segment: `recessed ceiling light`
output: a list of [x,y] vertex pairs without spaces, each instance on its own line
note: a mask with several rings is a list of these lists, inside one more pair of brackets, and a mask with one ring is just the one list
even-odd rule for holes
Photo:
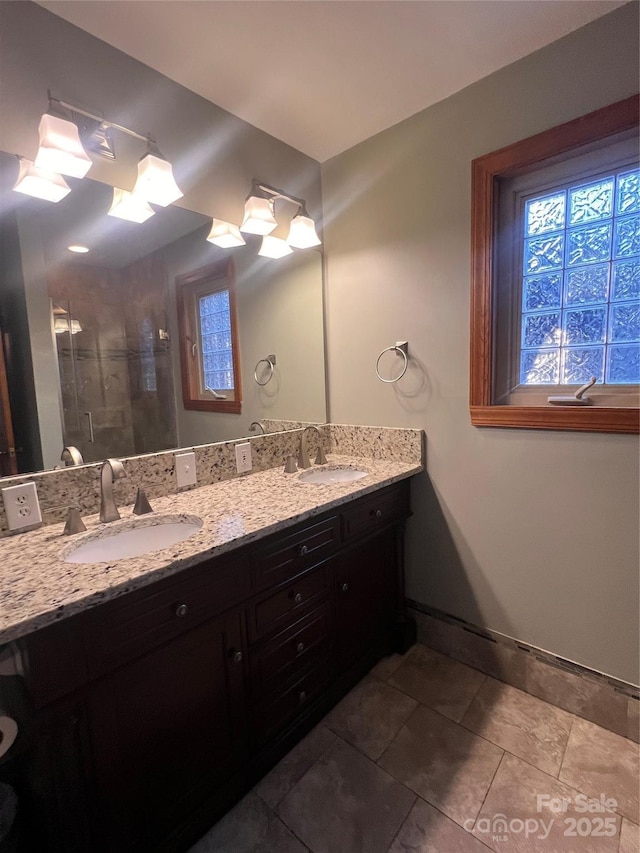
[[89,252],[89,248],[83,245],[72,245],[68,246],[68,250],[72,252],[80,254],[84,254]]

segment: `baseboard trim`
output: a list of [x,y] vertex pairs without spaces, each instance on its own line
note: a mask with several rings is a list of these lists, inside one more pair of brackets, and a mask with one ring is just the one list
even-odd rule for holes
[[638,686],[597,671],[507,635],[470,623],[411,599],[406,599],[407,606],[416,620],[418,640],[424,644],[517,688],[625,737],[640,742],[640,690]]

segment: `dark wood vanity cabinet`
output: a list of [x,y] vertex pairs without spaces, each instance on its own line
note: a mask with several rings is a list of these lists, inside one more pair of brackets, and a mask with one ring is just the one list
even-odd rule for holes
[[98,681],[90,692],[88,702],[94,770],[95,801],[101,805],[95,818],[100,837],[106,841],[104,849],[112,853],[143,849],[154,850],[182,818],[215,792],[247,750],[247,731],[244,723],[242,633],[240,612],[233,612],[202,624]]
[[335,576],[335,604],[337,661],[339,669],[345,670],[355,663],[371,647],[384,641],[393,617],[395,553],[395,539],[393,531],[388,531],[351,548],[338,558]]
[[404,601],[402,554],[403,523],[409,513],[408,481],[403,481],[346,505],[111,601],[34,634],[20,643],[26,665],[26,685],[32,701],[34,738],[24,760],[25,780],[21,807],[30,812],[32,836],[25,849],[69,853],[143,853],[184,851],[357,681],[381,655],[392,650],[395,623]]

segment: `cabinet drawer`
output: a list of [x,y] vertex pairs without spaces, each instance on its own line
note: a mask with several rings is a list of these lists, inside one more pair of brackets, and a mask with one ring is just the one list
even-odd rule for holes
[[283,685],[319,656],[326,654],[329,647],[329,630],[330,620],[328,603],[324,603],[321,607],[306,615],[291,627],[266,644],[251,653],[252,685],[256,696],[274,688],[276,684]]
[[290,536],[279,537],[277,542],[256,551],[252,567],[253,584],[256,589],[277,585],[295,577],[309,567],[328,556],[339,544],[340,533],[338,516],[332,516],[314,524],[307,525]]
[[285,628],[315,604],[320,602],[327,594],[330,586],[330,562],[325,562],[311,571],[302,575],[276,592],[258,602],[253,606],[250,622],[250,632],[252,640],[258,639],[280,628]]
[[322,658],[299,679],[284,692],[254,707],[254,729],[258,741],[266,740],[314,701],[331,680],[333,675],[331,662],[329,658]]
[[408,491],[404,483],[397,483],[358,501],[352,506],[345,509],[342,514],[343,535],[345,539],[366,534],[384,526],[390,522],[405,517],[409,515],[409,508]]
[[141,590],[124,596],[87,613],[84,630],[86,654],[90,670],[94,674],[98,674],[139,656],[207,619],[220,613],[247,597],[250,588],[248,567],[242,558],[231,557],[210,560],[192,570],[187,569],[183,575],[172,577]]

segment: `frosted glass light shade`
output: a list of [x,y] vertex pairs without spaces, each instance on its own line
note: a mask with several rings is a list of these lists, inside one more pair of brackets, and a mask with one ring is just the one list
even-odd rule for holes
[[114,188],[113,202],[108,212],[108,215],[136,223],[142,223],[155,214],[150,206],[145,199],[140,197],[135,194],[119,188]]
[[206,240],[223,248],[231,248],[246,245],[246,243],[240,232],[239,228],[231,223],[213,218],[213,221],[211,230]]
[[54,330],[55,334],[61,334],[71,332],[72,335],[82,331],[81,323],[75,319],[68,320],[70,319],[67,317],[56,317],[54,320]]
[[133,193],[149,202],[164,207],[184,196],[174,179],[171,164],[161,157],[147,153],[138,164],[138,175]]
[[78,178],[84,177],[93,163],[81,144],[77,126],[71,121],[46,113],[42,116],[39,127],[39,148],[34,163],[36,167],[52,172]]
[[70,188],[61,175],[38,169],[31,160],[21,159],[18,178],[13,189],[17,192],[37,198],[57,203],[70,192]]
[[310,217],[299,214],[292,219],[288,236],[286,241],[293,247],[302,249],[320,245],[321,242],[317,235],[314,222]]
[[258,254],[262,256],[275,259],[283,257],[292,253],[292,248],[285,240],[277,237],[268,236],[264,236]]
[[272,201],[269,199],[250,196],[245,203],[245,213],[243,222],[240,227],[240,231],[264,236],[270,234],[277,226],[277,222],[274,216]]

